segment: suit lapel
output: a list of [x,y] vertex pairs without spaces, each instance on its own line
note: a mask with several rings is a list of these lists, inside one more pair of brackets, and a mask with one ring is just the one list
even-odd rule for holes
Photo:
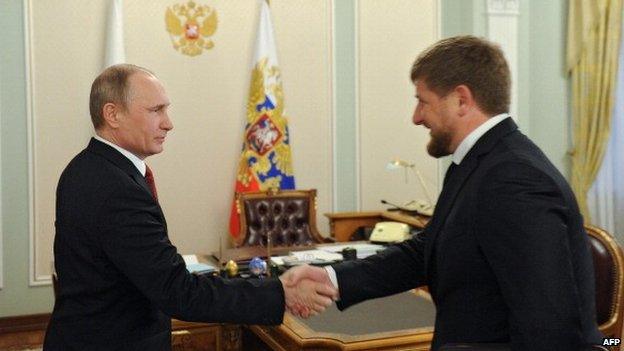
[[86,149],[103,157],[121,169],[126,173],[152,197],[150,189],[146,182],[144,177],[130,160],[112,147],[93,138]]
[[517,130],[517,126],[511,118],[507,118],[492,128],[482,136],[452,173],[446,179],[431,220],[427,228],[427,236],[425,256],[426,268],[429,275],[431,264],[433,247],[441,229],[444,225],[459,193],[466,183],[470,176],[478,166],[483,156],[489,153],[500,140],[501,138],[510,133]]
[[446,184],[443,188],[439,198],[431,221],[427,229],[426,255],[427,263],[431,258],[431,254],[440,230],[443,226],[453,205],[458,194],[468,179],[470,175],[477,166],[476,160],[470,160],[464,159],[460,165],[457,165],[453,173],[449,175]]

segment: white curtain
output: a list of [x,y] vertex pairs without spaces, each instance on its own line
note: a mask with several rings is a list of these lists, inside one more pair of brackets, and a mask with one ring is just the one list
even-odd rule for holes
[[595,182],[589,192],[587,200],[591,218],[591,223],[605,229],[614,235],[620,244],[624,246],[624,39],[620,46],[617,85],[609,144],[600,170]]

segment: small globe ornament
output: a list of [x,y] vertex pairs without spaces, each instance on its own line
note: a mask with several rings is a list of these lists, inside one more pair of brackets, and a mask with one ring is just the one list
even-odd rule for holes
[[232,260],[230,260],[226,263],[225,268],[226,272],[229,277],[235,277],[238,273],[238,266],[236,262]]
[[255,257],[253,258],[252,258],[249,264],[249,271],[255,276],[259,276],[266,273],[267,269],[267,267],[266,262],[259,257]]

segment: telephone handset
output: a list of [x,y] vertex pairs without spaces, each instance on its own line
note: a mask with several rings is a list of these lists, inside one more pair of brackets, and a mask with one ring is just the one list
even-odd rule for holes
[[371,235],[369,239],[372,242],[382,242],[384,243],[399,242],[403,241],[409,237],[410,226],[404,223],[387,221],[388,222],[378,222],[375,226]]

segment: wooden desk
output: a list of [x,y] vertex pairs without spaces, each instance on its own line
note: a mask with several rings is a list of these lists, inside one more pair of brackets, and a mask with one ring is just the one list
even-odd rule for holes
[[309,320],[303,320],[286,313],[282,325],[274,326],[192,323],[188,322],[174,321],[173,325],[172,342],[173,350],[196,351],[218,350],[223,351],[241,351],[245,350],[266,351],[331,351],[338,350],[347,351],[397,350],[428,351],[432,340],[435,311],[433,304],[425,293],[417,290],[379,299],[370,300],[354,306],[342,312],[338,311],[335,306],[331,307],[321,315],[313,317]]
[[431,217],[420,215],[412,216],[399,211],[372,211],[370,212],[350,212],[326,213],[325,216],[329,218],[330,230],[330,235],[338,241],[348,241],[352,234],[360,227],[373,227],[377,222],[386,221],[395,221],[404,223],[417,228],[423,228]]
[[259,326],[255,325],[244,328],[242,345],[244,350],[275,350],[284,351],[315,350],[429,350],[433,334],[433,326],[435,315],[435,308],[426,296],[411,292],[407,292],[385,298],[367,301],[340,312],[334,306],[322,314],[307,320],[299,319],[287,313],[282,325],[275,327]]
[[[222,338],[216,350],[278,350],[282,351],[299,350],[429,350],[433,334],[433,327],[435,316],[435,310],[428,294],[420,289],[385,298],[366,301],[340,313],[334,306],[324,313],[309,320],[303,320],[286,313],[283,324],[276,326],[229,326],[229,330],[222,330],[217,333]],[[371,226],[380,221],[399,221],[421,229],[428,222],[428,217],[407,215],[395,212],[351,212],[343,213],[326,214],[332,226],[332,235],[339,241],[347,241],[353,232],[361,226]],[[262,248],[255,248],[244,253],[262,256],[266,250]],[[234,250],[229,250],[221,260],[234,258],[231,256],[242,254]],[[216,261],[208,256],[200,256],[200,261]],[[362,321],[372,323],[368,328],[362,326]],[[350,328],[354,326],[355,330],[344,330]]]
[[172,351],[241,351],[241,328],[239,325],[218,323],[204,323],[188,322],[172,319]]

